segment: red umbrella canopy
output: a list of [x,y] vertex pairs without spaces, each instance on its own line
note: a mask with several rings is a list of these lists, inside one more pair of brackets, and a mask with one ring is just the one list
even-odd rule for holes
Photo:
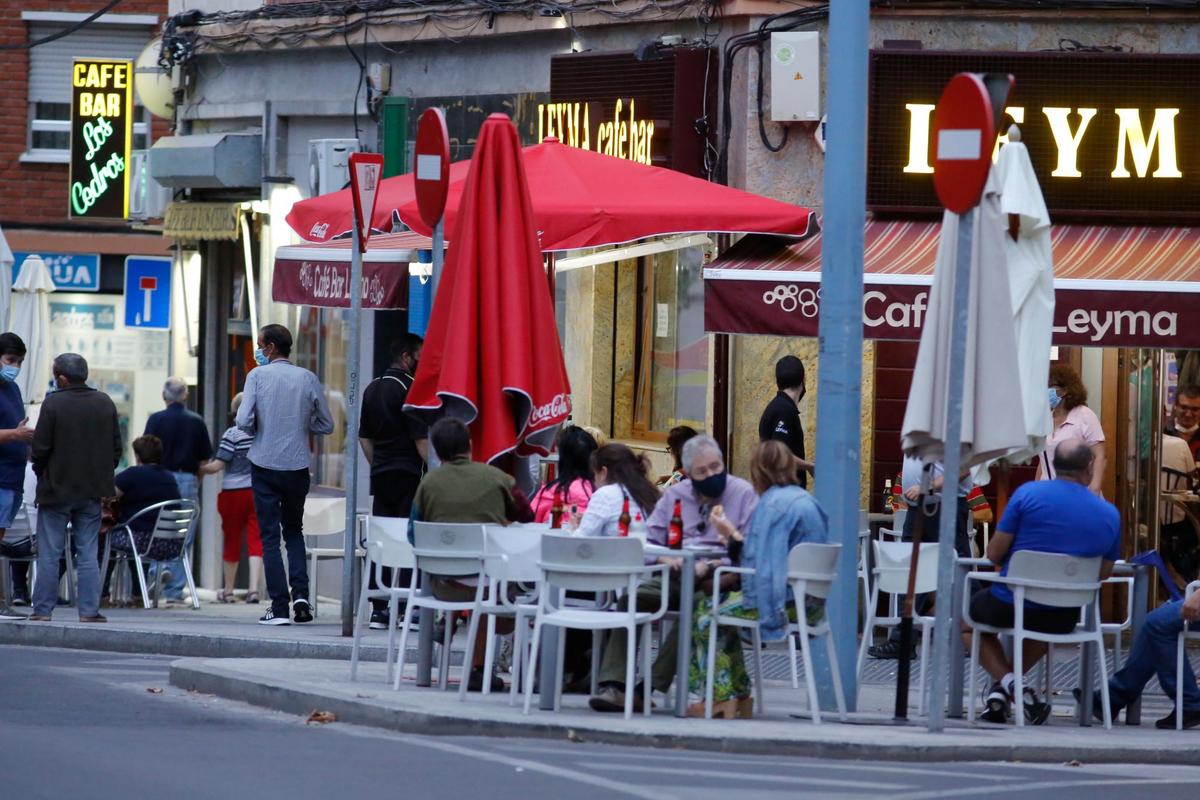
[[[808,234],[814,221],[812,210],[668,170],[567,146],[553,139],[523,149],[521,156],[530,183],[533,217],[542,251],[556,251],[620,243],[657,235],[698,232],[762,233],[800,236]],[[286,219],[303,238],[321,241],[351,229],[352,221],[351,199],[348,190],[298,202]],[[393,209],[404,223],[425,236],[431,233],[418,214],[411,174],[383,180],[372,225],[390,231]],[[446,211],[446,229],[453,232],[466,178],[465,161],[452,164]]]
[[450,244],[431,315],[419,367],[404,408],[431,416],[451,415],[471,425],[474,459],[489,462],[513,450],[519,455],[549,454],[558,429],[570,413],[570,390],[541,255],[534,229],[528,180],[521,160],[517,131],[507,116],[493,113],[484,123],[460,196],[460,213],[454,217]]

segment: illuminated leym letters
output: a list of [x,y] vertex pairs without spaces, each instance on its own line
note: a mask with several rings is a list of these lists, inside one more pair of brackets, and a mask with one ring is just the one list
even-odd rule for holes
[[[1148,135],[1144,129],[1141,110],[1136,108],[1118,108],[1113,111],[1118,120],[1118,131],[1115,146],[1115,166],[1111,173],[1111,178],[1146,178],[1148,173],[1152,178],[1183,178],[1178,166],[1175,123],[1179,108],[1155,108]],[[1057,150],[1057,163],[1050,176],[1058,178],[1079,178],[1083,175],[1078,166],[1079,158],[1089,127],[1099,112],[1097,108],[1077,108],[1049,106],[1040,109]],[[929,174],[934,172],[929,160],[930,132],[934,104],[909,103],[904,105],[909,117],[908,160],[902,172],[917,174]],[[1018,106],[1006,107],[1006,112],[1018,125],[1026,121],[1026,109]],[[1156,152],[1158,157],[1156,169],[1149,174],[1150,161]],[[1003,133],[992,156],[995,161],[999,145],[1008,139]],[[1132,161],[1133,173],[1128,169],[1126,161]],[[1093,141],[1089,141],[1089,147],[1101,146]]]

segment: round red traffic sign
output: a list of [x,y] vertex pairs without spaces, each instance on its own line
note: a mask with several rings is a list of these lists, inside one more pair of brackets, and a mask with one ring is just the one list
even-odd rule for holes
[[974,73],[959,73],[947,84],[935,109],[933,133],[931,143],[933,148],[934,184],[939,200],[946,209],[961,214],[978,204],[991,166],[991,156],[995,137],[994,116],[991,99],[982,78]]
[[446,202],[449,183],[449,164],[450,156],[448,132],[443,111],[439,108],[429,108],[424,111],[419,120],[415,145],[414,170],[415,193],[419,211],[423,221],[432,228],[441,220]]

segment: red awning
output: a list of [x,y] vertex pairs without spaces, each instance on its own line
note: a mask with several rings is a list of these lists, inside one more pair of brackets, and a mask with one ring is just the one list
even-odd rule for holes
[[[275,255],[272,296],[275,301],[302,305],[349,308],[350,302],[348,291],[352,252],[350,239],[329,242],[280,247]],[[418,250],[431,250],[432,244],[429,238],[411,232],[372,236],[363,259],[363,309],[401,309],[407,307],[408,293],[409,263],[418,261]]]
[[[1052,228],[1056,297],[1054,343],[1064,345],[1200,348],[1200,326],[1190,324],[1200,291],[1200,228],[1115,227],[1062,225]],[[793,243],[775,237],[747,236],[705,269],[706,329],[712,332],[804,336],[817,336],[820,299],[820,236]],[[940,224],[934,222],[870,221],[865,231],[863,323],[866,338],[919,340],[936,257]]]

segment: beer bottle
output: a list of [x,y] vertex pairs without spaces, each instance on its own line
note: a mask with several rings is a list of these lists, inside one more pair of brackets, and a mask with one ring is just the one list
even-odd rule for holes
[[905,501],[903,495],[903,489],[902,485],[903,481],[901,473],[897,475],[893,483],[892,491],[891,508],[893,513],[901,510],[905,508]]
[[553,498],[553,503],[551,508],[550,521],[550,527],[553,529],[559,529],[562,527],[563,507],[561,496],[557,488]]
[[668,548],[677,550],[682,549],[683,541],[683,523],[681,513],[681,500],[677,499],[674,502],[673,513],[668,526],[668,531],[667,544]]
[[630,509],[630,502],[628,497],[624,497],[621,513],[618,519],[618,536],[625,537],[629,536],[631,522]]
[[882,509],[883,513],[888,513],[894,511],[893,485],[891,478],[885,479],[883,502]]

